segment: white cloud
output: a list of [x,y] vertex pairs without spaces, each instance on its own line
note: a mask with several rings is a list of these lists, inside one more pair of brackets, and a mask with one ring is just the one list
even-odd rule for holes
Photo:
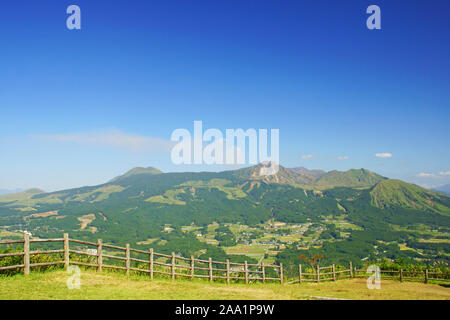
[[450,176],[450,171],[442,171],[438,173],[440,174],[430,173],[421,173],[417,174],[418,177],[429,178],[435,178],[444,179],[442,178]]
[[380,158],[392,158],[393,155],[390,153],[378,153],[374,155],[377,157]]
[[416,183],[420,186],[427,189],[431,189],[430,190],[438,187],[438,186],[434,184],[420,183]]
[[337,160],[341,161],[343,160],[347,160],[350,158],[347,156],[339,156],[338,155]]
[[46,141],[62,143],[74,143],[82,145],[103,146],[115,148],[126,149],[133,151],[147,152],[164,151],[170,151],[170,150],[174,143],[168,140],[157,138],[125,133],[120,130],[114,129],[112,130],[76,133],[68,134],[52,134],[32,135],[32,138],[43,141]]
[[310,154],[308,155],[303,155],[302,154],[301,159],[307,160],[305,159],[312,159],[313,157],[314,156]]
[[416,175],[419,177],[428,177],[428,178],[432,177],[436,177],[436,175],[432,173],[420,173]]

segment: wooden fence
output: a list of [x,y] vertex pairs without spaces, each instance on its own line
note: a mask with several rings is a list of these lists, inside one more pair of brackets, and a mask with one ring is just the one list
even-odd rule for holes
[[[196,278],[207,278],[210,282],[220,278],[228,283],[232,280],[243,280],[247,283],[257,281],[275,281],[283,283],[283,265],[263,264],[238,263],[230,262],[227,258],[226,262],[214,261],[211,257],[207,260],[197,259],[192,256],[188,258],[177,256],[173,251],[170,255],[154,252],[152,248],[147,251],[130,248],[129,244],[123,247],[105,244],[99,238],[97,243],[69,238],[68,234],[64,234],[63,238],[49,239],[30,239],[28,234],[24,234],[24,240],[0,241],[0,244],[23,244],[24,252],[17,252],[0,254],[0,258],[23,256],[23,264],[0,267],[0,271],[22,268],[24,275],[29,275],[31,268],[56,265],[63,265],[67,269],[70,264],[96,268],[99,272],[106,268],[123,270],[128,274],[132,271],[148,273],[152,280],[155,274],[169,275],[173,280],[177,277]],[[30,263],[30,256],[40,254],[54,254],[56,253],[62,254],[63,260],[40,263]],[[47,243],[50,242],[60,242],[64,245],[62,250],[45,250],[34,251],[30,250],[30,243]],[[70,254],[94,257],[95,263],[70,260]],[[95,250],[73,250],[71,244],[94,246]],[[117,250],[125,254],[121,256],[103,253],[105,248],[111,250]],[[105,264],[104,259],[113,259],[121,261],[123,265]],[[147,259],[140,259],[131,255],[145,255]],[[269,273],[278,275],[276,276],[268,276]],[[141,264],[140,268],[132,265]],[[143,268],[142,264],[148,266]]]
[[353,278],[353,274],[352,261],[349,264],[349,269],[340,270],[336,270],[336,266],[334,265],[327,267],[321,267],[317,265],[314,272],[304,272],[302,269],[302,265],[298,265],[298,279],[287,282],[289,284],[308,282],[334,281],[342,279]]
[[[0,258],[23,256],[23,264],[8,266],[1,266],[0,271],[16,269],[23,269],[24,275],[29,275],[31,268],[59,265],[63,265],[67,269],[69,264],[93,267],[100,271],[104,268],[123,270],[128,274],[132,271],[147,273],[151,279],[157,274],[168,275],[172,280],[177,277],[196,278],[206,278],[210,281],[219,280],[225,280],[228,285],[231,280],[243,280],[247,283],[257,281],[273,281],[290,284],[307,282],[335,281],[340,279],[357,278],[366,278],[367,274],[365,270],[353,268],[350,261],[348,269],[337,270],[335,265],[324,267],[316,266],[314,272],[303,272],[302,265],[298,265],[298,279],[286,281],[282,264],[278,265],[262,263],[258,264],[240,263],[215,261],[211,257],[207,260],[197,259],[192,256],[188,258],[177,256],[173,251],[170,255],[154,252],[152,248],[147,251],[130,248],[129,244],[123,247],[105,244],[99,238],[97,243],[73,239],[66,233],[63,238],[49,239],[30,239],[28,234],[24,234],[23,240],[0,241],[0,245],[23,244],[23,252],[16,252],[0,254]],[[380,270],[381,279],[416,280],[427,282],[432,281],[450,281],[450,274],[424,271],[386,270]],[[40,254],[62,254],[62,260],[39,263],[30,263],[30,256]],[[60,241],[63,245],[63,249],[55,250],[30,250],[30,243],[51,243]],[[95,261],[84,262],[69,259],[71,254],[91,257]],[[122,265],[107,264],[103,261],[110,259],[122,261]],[[104,253],[105,248],[110,251],[117,250],[125,255],[122,256]],[[80,245],[96,247],[94,250],[76,250]],[[136,258],[137,255],[144,255],[146,259]],[[71,243],[76,245],[71,247]]]
[[[314,272],[306,273],[302,271],[302,265],[299,265],[298,272],[298,279],[287,282],[289,284],[307,282],[334,281],[341,279],[352,278],[367,278],[369,275],[366,270],[354,268],[352,266],[352,262],[349,262],[349,269],[340,270],[336,271],[335,265],[327,267],[321,267],[317,265]],[[437,281],[446,282],[450,281],[450,273],[435,272],[431,272],[427,269],[423,271],[410,271],[401,269],[399,270],[380,270],[380,279],[405,281],[403,280],[422,281],[426,283],[430,281]]]
[[[380,278],[388,280],[398,280],[402,282],[405,280],[420,281],[427,283],[430,281],[450,282],[450,273],[435,272],[431,272],[427,269],[423,271],[410,271],[401,269],[399,270],[380,270]],[[367,274],[365,270],[355,268],[354,271],[355,277],[360,278],[366,278]]]

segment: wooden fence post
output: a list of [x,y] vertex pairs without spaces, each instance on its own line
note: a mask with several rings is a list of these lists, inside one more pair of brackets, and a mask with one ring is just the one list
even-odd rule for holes
[[70,262],[69,251],[69,237],[68,233],[64,233],[63,236],[64,241],[63,239],[64,261],[64,267],[67,271],[68,270]]
[[195,256],[191,255],[191,261],[190,276],[191,282],[194,278],[195,270],[195,262],[194,257]]
[[283,284],[284,280],[283,264],[281,262],[280,264],[280,283]]
[[212,282],[213,280],[213,276],[212,263],[212,259],[210,256],[209,261],[209,281]]
[[98,239],[97,244],[97,256],[98,272],[102,272],[103,259],[102,254],[102,239]]
[[29,275],[30,271],[30,253],[29,255],[30,249],[29,235],[28,233],[24,233],[24,255],[23,259],[24,265],[24,274],[25,276]]
[[130,269],[130,245],[128,244],[126,244],[126,275],[129,275]]
[[248,284],[248,265],[247,261],[244,261],[244,265],[245,279],[245,283]]
[[353,270],[352,263],[350,260],[350,277],[353,278]]
[[320,280],[320,269],[319,265],[317,265],[317,269],[316,282],[319,282]]
[[333,279],[333,281],[337,281],[336,280],[335,265],[333,263],[332,267]]
[[230,263],[229,259],[226,259],[226,280],[227,284],[230,284]]
[[425,283],[428,283],[428,269],[426,269],[425,272]]
[[149,251],[149,261],[150,267],[149,265],[150,273],[150,278],[153,280],[154,261],[154,257],[153,248],[150,248]]
[[265,283],[266,278],[265,269],[265,265],[263,261],[262,264],[262,282]]
[[299,264],[299,283],[302,283],[302,266],[303,265]]
[[175,280],[175,254],[173,251],[171,254],[171,279],[174,280]]
[[355,265],[354,269],[354,273],[353,274],[356,279],[357,276],[357,269]]
[[404,281],[403,280],[403,269],[400,269],[400,282]]

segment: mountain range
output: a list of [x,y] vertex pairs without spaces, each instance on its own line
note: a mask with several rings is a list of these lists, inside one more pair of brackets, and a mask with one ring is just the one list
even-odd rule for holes
[[[100,238],[113,243],[132,243],[147,247],[152,246],[163,252],[175,249],[186,255],[207,251],[211,255],[222,256],[228,249],[224,236],[233,237],[233,244],[267,245],[265,258],[284,259],[286,254],[296,255],[300,247],[324,251],[330,259],[345,260],[356,256],[359,260],[369,257],[405,257],[413,259],[448,259],[448,236],[450,229],[450,196],[398,180],[387,178],[366,169],[353,169],[343,172],[280,167],[277,174],[269,176],[258,175],[263,164],[256,166],[221,172],[164,173],[154,168],[135,168],[101,185],[78,188],[48,193],[36,189],[0,196],[0,228],[11,233],[25,229],[40,237],[60,236],[62,232],[68,232],[74,237],[90,240]],[[284,226],[271,231],[274,222]],[[291,233],[292,238],[283,238],[280,234]],[[169,225],[174,231],[165,233]],[[214,232],[219,225],[221,233]],[[387,246],[380,252],[380,246]],[[275,240],[266,240],[272,236]]]

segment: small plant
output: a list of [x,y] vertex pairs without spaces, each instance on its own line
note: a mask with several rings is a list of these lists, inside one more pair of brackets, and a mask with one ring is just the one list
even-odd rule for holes
[[317,267],[319,264],[320,260],[324,258],[324,255],[320,254],[315,254],[310,257],[312,258],[309,258],[302,254],[301,256],[300,254],[300,259],[307,262],[310,265],[314,272],[316,272],[317,268]]

